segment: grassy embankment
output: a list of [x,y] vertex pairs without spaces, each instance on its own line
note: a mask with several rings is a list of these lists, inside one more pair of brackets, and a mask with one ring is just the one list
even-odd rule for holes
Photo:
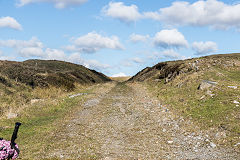
[[[187,72],[178,75],[171,81],[165,84],[165,79],[155,79],[156,76],[144,82],[152,93],[160,99],[164,104],[168,105],[179,114],[183,115],[185,117],[192,119],[205,130],[213,130],[213,133],[220,132],[226,133],[226,138],[221,139],[218,143],[226,144],[226,142],[233,145],[239,143],[240,131],[240,104],[232,103],[236,101],[240,102],[240,70],[239,66],[240,54],[227,56],[226,55],[213,57],[207,57],[184,61],[185,66],[192,63],[196,60],[200,61],[198,71],[192,71],[188,68]],[[198,90],[198,86],[203,80],[207,80],[217,82],[217,86],[204,90]],[[230,88],[227,86],[236,86],[237,89]],[[232,63],[236,63],[233,66]]]

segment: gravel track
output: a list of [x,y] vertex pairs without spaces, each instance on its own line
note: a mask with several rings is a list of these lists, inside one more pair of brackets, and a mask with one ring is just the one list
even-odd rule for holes
[[57,140],[50,152],[46,152],[42,158],[73,159],[104,159],[108,160],[115,159],[185,159],[219,159],[223,160],[234,159],[239,159],[240,155],[238,150],[216,145],[206,132],[202,131],[190,121],[173,113],[167,106],[163,105],[156,99],[151,96],[141,84],[134,84],[116,83],[100,90],[93,96],[89,98],[83,105],[82,103],[79,110],[64,122],[64,128],[53,137]]

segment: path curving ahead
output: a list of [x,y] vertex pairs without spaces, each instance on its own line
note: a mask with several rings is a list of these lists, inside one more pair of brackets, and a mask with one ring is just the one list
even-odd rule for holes
[[185,120],[180,116],[174,114],[171,110],[149,95],[144,87],[139,84],[116,83],[107,87],[104,91],[100,92],[88,99],[72,117],[65,122],[64,127],[60,132],[55,135],[56,143],[52,149],[44,154],[42,158],[73,159],[104,159],[108,160],[115,159],[200,159],[235,159],[239,158],[239,154],[232,149],[222,148],[214,144],[211,140],[208,135],[195,126],[191,121]]

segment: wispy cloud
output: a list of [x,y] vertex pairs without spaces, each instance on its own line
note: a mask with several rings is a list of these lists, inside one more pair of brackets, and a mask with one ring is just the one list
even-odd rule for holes
[[132,58],[132,61],[139,64],[144,63],[144,60],[138,57],[134,57],[136,58]]
[[218,47],[216,43],[211,41],[206,41],[208,42],[194,42],[192,45],[192,50],[193,48],[194,52],[195,50],[197,55],[201,55],[205,54],[212,53],[216,52],[218,49]]
[[133,33],[133,34],[130,35],[130,41],[134,43],[139,42],[145,42],[151,37],[148,35],[142,35]]
[[56,8],[61,9],[71,6],[81,5],[82,4],[88,1],[89,0],[18,0],[17,4],[15,4],[19,7],[20,7],[30,4],[34,3],[47,2],[53,3]]
[[1,17],[0,20],[0,28],[11,28],[17,30],[22,30],[22,26],[17,22],[18,21],[11,17]]
[[168,49],[170,50],[165,50],[160,53],[160,55],[161,55],[166,58],[177,60],[178,59],[186,59],[186,57],[180,54],[172,49]]

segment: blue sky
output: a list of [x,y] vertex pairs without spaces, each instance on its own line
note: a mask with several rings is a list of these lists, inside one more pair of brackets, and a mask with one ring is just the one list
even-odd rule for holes
[[115,1],[103,0],[99,1],[95,0],[0,0],[0,59],[22,61],[28,59],[54,59],[67,61],[83,65],[101,72],[109,76],[126,75],[132,76],[147,66],[151,66],[161,61],[183,59],[214,54],[234,53],[240,51],[240,5],[238,1],[230,0],[203,0],[177,1],[173,0],[163,1],[150,0],[146,1],[141,0]]

